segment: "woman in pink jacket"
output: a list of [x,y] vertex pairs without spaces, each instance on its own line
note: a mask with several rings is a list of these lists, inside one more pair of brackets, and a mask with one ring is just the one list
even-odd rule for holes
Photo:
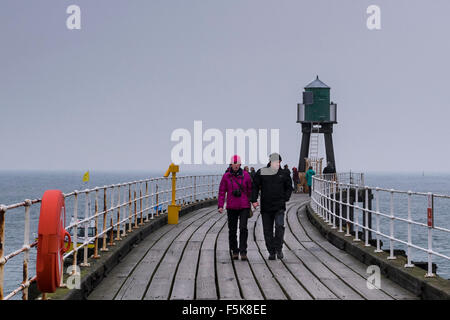
[[[223,176],[219,187],[218,204],[218,209],[221,214],[223,211],[226,194],[226,205],[229,233],[229,246],[232,253],[232,258],[236,260],[241,256],[241,260],[247,260],[247,242],[248,234],[247,223],[250,213],[250,199],[252,191],[252,184],[250,175],[245,171],[240,168],[241,164],[241,159],[237,154],[231,157],[230,166]],[[237,239],[237,227],[239,219],[239,249]]]

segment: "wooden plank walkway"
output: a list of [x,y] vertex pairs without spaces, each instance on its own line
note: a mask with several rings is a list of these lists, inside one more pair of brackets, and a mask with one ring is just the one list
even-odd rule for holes
[[248,222],[248,261],[232,260],[228,247],[228,229],[226,221],[226,214],[218,214],[216,206],[204,208],[183,216],[178,225],[167,225],[154,232],[134,248],[89,295],[89,300],[106,299],[138,300],[143,299],[159,300],[176,299],[190,300],[197,299],[251,299],[255,300],[270,299],[286,300],[341,299],[363,300],[368,299],[385,300],[418,298],[390,280],[382,276],[380,290],[369,290],[366,285],[366,266],[347,253],[333,246],[311,225],[306,216],[304,205],[310,199],[304,195],[293,194],[286,211],[284,260],[267,261],[268,254],[264,241],[261,218],[258,210]]

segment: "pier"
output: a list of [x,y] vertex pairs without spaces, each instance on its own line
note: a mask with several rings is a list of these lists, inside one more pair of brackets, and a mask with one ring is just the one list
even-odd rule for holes
[[232,260],[228,247],[228,232],[225,214],[219,214],[215,205],[198,210],[183,217],[178,225],[166,225],[145,239],[122,261],[117,265],[89,295],[88,299],[126,300],[155,299],[231,299],[235,300],[246,299],[290,299],[301,300],[324,299],[381,299],[385,300],[400,299],[417,299],[417,297],[387,278],[382,278],[383,287],[379,290],[371,290],[366,287],[367,273],[367,266],[335,247],[322,237],[306,217],[306,204],[310,201],[306,195],[294,195],[288,204],[286,214],[284,260],[269,261],[263,237],[261,216],[258,210],[249,221],[248,261]]
[[[446,199],[450,196],[388,190],[364,186],[364,174],[346,173],[313,176],[312,198],[302,193],[292,194],[285,214],[284,260],[269,260],[264,240],[260,213],[257,209],[248,222],[248,261],[232,260],[228,245],[228,231],[226,213],[220,214],[217,209],[217,193],[221,175],[177,176],[178,166],[171,165],[165,176],[71,192],[64,195],[66,214],[75,218],[65,224],[65,229],[72,232],[72,245],[63,257],[65,271],[55,292],[40,292],[36,284],[39,279],[29,268],[30,256],[36,254],[39,239],[30,239],[30,216],[44,202],[43,198],[0,206],[0,237],[2,248],[9,230],[5,227],[5,216],[24,209],[24,246],[12,252],[0,251],[0,299],[15,299],[21,291],[23,299],[154,300],[389,300],[450,299],[450,281],[440,277],[433,272],[432,263],[433,256],[449,259],[440,248],[432,249],[433,232],[448,234],[450,230],[434,225],[431,214],[428,225],[412,220],[410,211],[406,220],[394,210],[394,194],[406,195],[409,200],[414,197]],[[9,260],[23,258],[22,269],[23,280],[16,289],[8,292],[4,290],[5,266]],[[413,243],[411,225],[428,229],[428,245]],[[412,258],[416,251],[427,252],[428,262],[426,269],[414,265]],[[395,233],[394,222],[408,225],[408,241],[404,241]],[[390,196],[390,212],[386,213],[380,205],[382,191]],[[380,227],[380,219],[387,219],[391,226],[389,234],[383,233]],[[407,244],[407,256],[400,256],[395,248],[396,243]],[[373,271],[379,269],[378,287],[374,287]],[[381,250],[382,238],[390,249]]]

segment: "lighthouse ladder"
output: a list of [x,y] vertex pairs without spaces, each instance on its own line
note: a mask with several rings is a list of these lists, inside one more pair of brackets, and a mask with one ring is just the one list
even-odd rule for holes
[[311,126],[310,146],[309,151],[309,158],[314,158],[314,159],[318,158],[319,150],[319,134],[320,126],[321,125],[312,123]]

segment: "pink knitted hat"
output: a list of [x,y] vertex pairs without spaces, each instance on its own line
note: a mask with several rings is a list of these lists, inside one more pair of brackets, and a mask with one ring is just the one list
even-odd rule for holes
[[236,155],[234,155],[231,157],[230,164],[241,164],[241,160],[240,156]]

